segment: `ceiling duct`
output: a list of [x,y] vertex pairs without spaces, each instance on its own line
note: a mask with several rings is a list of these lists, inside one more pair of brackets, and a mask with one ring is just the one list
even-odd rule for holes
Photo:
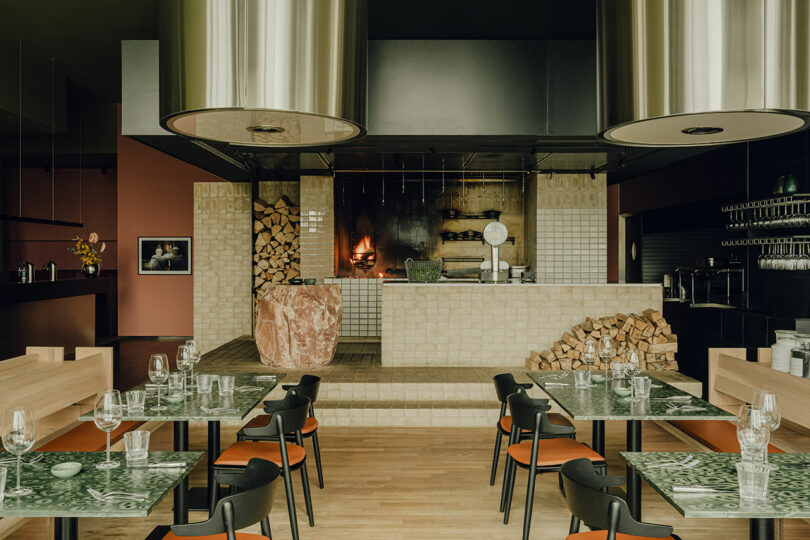
[[251,146],[298,147],[329,145],[353,139],[365,133],[367,58],[367,8],[365,0],[162,0],[161,5],[160,36],[160,69],[161,125],[172,132],[191,137]]
[[629,146],[696,146],[720,144],[778,136],[807,126],[810,106],[810,2],[801,0],[598,0],[598,81],[599,133],[608,141]]

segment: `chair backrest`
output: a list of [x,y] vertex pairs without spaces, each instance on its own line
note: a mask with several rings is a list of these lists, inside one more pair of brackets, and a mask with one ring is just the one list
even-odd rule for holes
[[673,530],[670,526],[638,522],[632,517],[625,501],[618,497],[602,491],[603,484],[591,461],[585,457],[563,463],[560,472],[564,492],[569,509],[575,517],[594,528],[606,530],[613,533],[619,533],[644,537],[665,538],[672,535]]
[[235,540],[235,531],[266,520],[272,509],[273,503],[273,490],[272,483],[280,474],[280,468],[272,462],[257,458],[251,458],[243,474],[228,481],[243,491],[219,500],[210,518],[203,522],[179,525],[174,525],[170,528],[176,536],[191,537],[225,534],[229,540]]
[[303,375],[297,385],[291,387],[288,391],[294,391],[298,394],[303,395],[309,398],[312,404],[316,402],[321,381],[320,377],[312,375]]
[[517,392],[524,387],[515,381],[513,374],[509,373],[494,375],[493,380],[495,387],[498,400],[502,403],[506,403],[506,400],[509,395]]
[[513,425],[514,426],[534,432],[538,426],[537,423],[537,414],[541,413],[540,417],[539,432],[543,433],[554,429],[547,417],[546,412],[551,408],[548,404],[548,400],[542,399],[531,399],[521,387],[520,391],[511,394],[507,397],[507,401]]
[[298,432],[304,428],[309,411],[310,401],[308,397],[291,392],[288,392],[284,399],[274,403],[272,411],[268,406],[267,412],[271,414],[271,418],[268,424],[265,426],[253,428],[243,428],[244,434],[248,436],[276,436],[287,433]]

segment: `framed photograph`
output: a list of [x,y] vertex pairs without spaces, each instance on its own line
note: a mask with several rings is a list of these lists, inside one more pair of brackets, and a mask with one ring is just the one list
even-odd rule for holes
[[138,237],[138,275],[190,275],[192,271],[192,237]]

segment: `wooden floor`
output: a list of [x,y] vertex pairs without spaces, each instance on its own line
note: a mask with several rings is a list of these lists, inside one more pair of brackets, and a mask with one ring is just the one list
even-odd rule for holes
[[[295,473],[295,492],[302,540],[350,540],[519,539],[521,535],[526,478],[525,471],[519,470],[511,523],[505,527],[498,509],[499,486],[489,486],[488,479],[495,430],[478,428],[380,428],[322,427],[320,435],[325,471],[326,489],[316,488],[314,462],[309,463],[316,523],[314,529],[307,525],[299,476]],[[691,520],[680,517],[664,500],[644,485],[644,518],[648,521],[672,524],[683,540],[747,539],[747,522],[740,520]],[[565,539],[570,515],[558,490],[556,476],[544,475],[538,480],[531,539]],[[80,519],[81,539],[143,539],[155,525],[171,523],[171,500],[169,496],[149,518],[138,520]],[[653,424],[644,422],[644,450],[690,451],[686,446]],[[624,445],[625,434],[621,423],[607,423],[607,455],[613,474],[623,474],[623,465],[618,453]],[[283,489],[279,481],[274,511],[270,517],[274,540],[287,540],[290,536]],[[785,523],[785,539],[796,540],[810,538],[810,526],[803,521],[791,520]],[[192,449],[205,449],[205,424],[191,424]],[[153,437],[152,448],[171,449],[171,428],[165,428]],[[234,440],[235,426],[222,426],[223,447]],[[192,476],[192,485],[204,485],[204,468],[200,467]],[[577,424],[581,440],[589,442],[590,424]],[[204,519],[201,513],[191,513],[191,521]]]

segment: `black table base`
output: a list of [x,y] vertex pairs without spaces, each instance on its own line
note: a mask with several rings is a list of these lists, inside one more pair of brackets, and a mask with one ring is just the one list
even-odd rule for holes
[[[188,523],[188,476],[185,476],[174,490],[174,524],[184,524]],[[188,451],[189,442],[188,429],[188,421],[175,421],[173,425],[174,431],[174,451]]]
[[[627,466],[626,470],[627,478],[627,503],[631,514],[633,518],[639,521],[641,520],[642,499],[641,494],[641,478],[634,468]],[[626,437],[626,447],[628,452],[640,452],[642,449],[642,426],[640,420],[627,420]]]
[[605,439],[605,424],[604,420],[596,420],[592,422],[592,449],[604,457]]
[[749,536],[750,540],[775,540],[775,526],[774,519],[761,518],[749,519]]
[[55,518],[54,536],[55,540],[78,540],[78,518],[63,517],[61,518]]

